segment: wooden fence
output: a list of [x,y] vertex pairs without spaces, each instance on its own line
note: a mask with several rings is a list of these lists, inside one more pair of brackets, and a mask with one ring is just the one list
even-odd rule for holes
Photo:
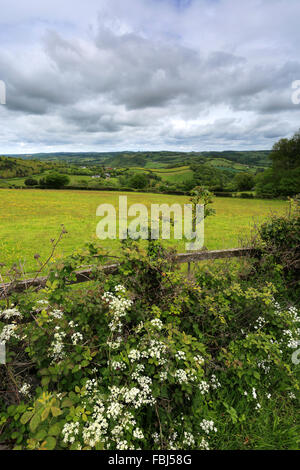
[[[177,254],[175,259],[178,264],[188,263],[189,270],[190,268],[190,264],[206,260],[210,260],[248,256],[253,256],[254,250],[250,248],[236,248],[232,249],[207,251]],[[28,279],[16,282],[8,283],[2,283],[0,286],[0,298],[4,298],[14,292],[20,292],[24,291],[30,287],[35,287],[38,289],[45,287],[48,277],[38,277],[36,278]],[[76,271],[76,276],[75,280],[71,281],[70,284],[76,284],[91,281],[93,274],[93,267],[88,267],[88,268]],[[119,264],[113,264],[109,265],[104,265],[103,268],[104,273],[109,274],[115,274],[118,270]]]

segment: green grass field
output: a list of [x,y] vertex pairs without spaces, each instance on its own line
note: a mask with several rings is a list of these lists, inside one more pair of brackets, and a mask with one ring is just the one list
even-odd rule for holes
[[[50,240],[58,236],[62,223],[68,231],[57,250],[57,256],[70,255],[74,250],[82,248],[85,243],[94,240],[100,242],[96,237],[96,226],[100,219],[96,215],[96,208],[103,203],[109,203],[118,208],[119,195],[124,194],[128,196],[128,205],[135,203],[145,203],[150,211],[150,203],[178,203],[183,204],[187,202],[189,197],[155,194],[108,192],[42,190],[18,190],[0,189],[0,263],[4,263],[8,266],[16,262],[21,262],[27,272],[35,271],[37,266],[33,256],[38,253],[44,260],[52,250]],[[205,223],[205,246],[209,249],[219,249],[239,246],[241,239],[249,235],[254,222],[259,223],[272,212],[284,213],[287,207],[287,203],[283,201],[249,200],[225,198],[216,198],[214,204],[216,215],[207,219]],[[118,252],[119,240],[105,240],[100,243],[114,254]],[[180,251],[185,251],[184,241],[165,241],[165,245],[173,245]]]

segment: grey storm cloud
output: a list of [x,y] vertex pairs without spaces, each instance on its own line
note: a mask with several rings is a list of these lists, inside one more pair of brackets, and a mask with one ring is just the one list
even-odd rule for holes
[[300,5],[298,0],[193,0],[182,2],[175,0],[89,0],[84,3],[74,0],[36,2],[30,1],[15,11],[17,0],[10,0],[0,21],[0,79],[5,81],[7,88],[7,105],[0,107],[0,153],[60,150],[76,150],[163,149],[200,150],[234,148],[270,148],[276,139],[292,134],[299,127],[300,107],[292,104],[292,82],[300,79],[300,61],[298,57],[297,44],[300,34],[295,15],[299,17]]

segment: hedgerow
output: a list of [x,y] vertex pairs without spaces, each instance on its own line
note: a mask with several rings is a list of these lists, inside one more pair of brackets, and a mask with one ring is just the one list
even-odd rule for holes
[[[277,299],[278,281],[263,279],[254,261],[247,260],[247,274],[239,267],[201,268],[189,276],[175,268],[174,253],[163,249],[158,242],[149,242],[145,249],[135,242],[124,242],[119,272],[114,275],[105,275],[100,261],[94,271],[94,281],[83,287],[74,289],[70,285],[78,261],[95,259],[96,248],[90,245],[87,257],[74,255],[52,268],[46,288],[38,293],[29,291],[11,298],[0,312],[0,342],[6,342],[7,364],[0,367],[1,381],[0,412],[0,442],[13,449],[111,449],[148,449],[202,449],[262,447],[254,428],[272,431],[274,415],[283,420],[285,436],[277,446],[284,448],[296,448],[299,444],[299,427],[291,410],[296,409],[299,390],[299,367],[295,352],[298,345],[300,326],[299,304],[281,296]],[[285,406],[289,420],[287,425],[281,415]],[[265,446],[272,446],[272,438]]]

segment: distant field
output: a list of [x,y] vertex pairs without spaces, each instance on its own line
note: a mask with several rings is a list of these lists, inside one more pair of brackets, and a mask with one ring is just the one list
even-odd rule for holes
[[[99,184],[99,180],[96,178],[92,178],[92,176],[86,175],[67,175],[70,181],[68,186],[74,186],[72,185],[82,186],[86,185],[89,187],[95,187]],[[25,187],[25,180],[29,177],[20,177],[18,178],[0,179],[0,188],[20,187]],[[50,172],[44,172],[43,174],[33,175],[32,174],[32,178],[39,180]],[[111,186],[117,183],[117,178],[112,177],[106,182]],[[103,182],[103,178],[101,181]]]
[[[54,238],[60,233],[60,225],[64,224],[68,232],[57,251],[58,255],[67,255],[80,248],[87,242],[97,240],[95,233],[97,224],[99,220],[96,216],[96,208],[103,203],[111,203],[118,207],[118,199],[121,194],[128,195],[128,204],[137,203],[145,203],[150,210],[150,203],[183,203],[188,202],[188,198],[184,196],[173,196],[157,194],[98,192],[82,191],[30,190],[18,190],[0,189],[0,262],[9,265],[20,260],[28,272],[36,269],[34,258],[36,252],[45,258],[51,250],[50,239]],[[218,249],[234,247],[238,246],[241,238],[249,234],[254,221],[259,223],[272,211],[283,213],[287,207],[287,203],[283,201],[249,200],[225,198],[216,198],[214,206],[217,212],[216,216],[208,218],[205,224],[205,244],[208,249]],[[102,245],[116,253],[119,246],[119,241],[101,241]],[[185,251],[184,241],[167,241],[167,245],[175,245],[179,251]]]
[[[175,166],[172,168],[166,168],[168,164],[160,162],[154,162],[148,161],[145,167],[137,166],[129,166],[130,172],[141,173],[148,173],[152,172],[161,178],[163,183],[171,185],[181,185],[190,181],[193,179],[194,174],[189,165],[186,164],[186,160],[182,160],[182,166]],[[92,178],[92,173],[99,174],[98,168],[94,168],[91,175],[82,175],[72,174],[71,166],[67,172],[70,180],[69,186],[87,188],[96,188],[100,186],[110,186],[115,187],[119,186],[119,181],[117,177],[112,177],[105,180],[96,178]],[[255,173],[258,167],[254,165],[249,166],[242,163],[234,162],[225,158],[206,158],[206,164],[208,167],[220,170],[226,170],[231,171],[232,178],[237,173],[243,171]],[[8,177],[6,178],[0,178],[0,188],[16,188],[25,186],[25,180],[29,177]],[[39,180],[54,170],[52,169],[36,167],[37,174],[30,175],[37,180]],[[62,175],[67,170],[63,166],[59,171]],[[125,171],[125,167],[123,168],[118,167],[118,170]],[[0,169],[0,176],[4,174]],[[23,174],[19,172],[14,174]],[[21,162],[24,163],[23,159]]]
[[212,166],[221,170],[230,170],[234,172],[248,172],[255,173],[255,172],[257,168],[256,166],[249,166],[244,164],[233,162],[226,159],[216,158],[214,159],[209,159],[206,164],[210,166]]
[[189,169],[188,165],[183,167],[174,168],[170,169],[166,169],[156,170],[155,173],[162,178],[163,181],[173,183],[183,183],[193,178],[193,172]]
[[148,173],[151,171],[160,177],[164,183],[175,183],[179,184],[191,180],[193,177],[193,173],[188,166],[181,166],[183,167],[169,168],[171,169],[163,168],[155,168],[131,167],[130,170],[136,173]]

